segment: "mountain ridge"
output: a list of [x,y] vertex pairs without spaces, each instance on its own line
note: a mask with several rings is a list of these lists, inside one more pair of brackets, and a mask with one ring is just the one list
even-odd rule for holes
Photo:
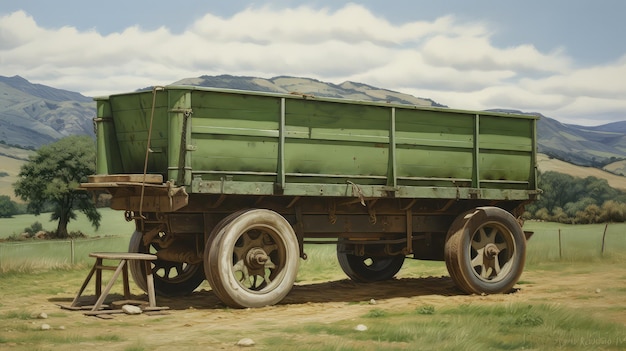
[[57,140],[63,137],[75,134],[84,134],[95,136],[92,119],[95,115],[95,105],[92,98],[86,97],[79,93],[54,88],[39,84],[32,84],[20,76],[6,77],[0,76],[0,140],[8,144],[34,149]]

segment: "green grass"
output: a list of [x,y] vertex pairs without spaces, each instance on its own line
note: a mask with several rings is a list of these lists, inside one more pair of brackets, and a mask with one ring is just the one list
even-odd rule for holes
[[[374,309],[356,320],[325,324],[315,323],[301,325],[285,330],[290,335],[300,335],[298,349],[303,350],[505,350],[539,349],[544,350],[556,349],[581,350],[600,348],[611,350],[620,350],[626,347],[626,327],[593,319],[582,313],[569,309],[551,305],[508,304],[491,306],[483,305],[466,305],[447,307],[428,314],[420,313],[420,309],[399,312]],[[268,338],[260,342],[276,350],[287,350],[284,339]],[[366,331],[354,330],[359,323],[368,327]]]
[[[77,219],[72,221],[68,225],[68,231],[81,231],[88,236],[130,235],[134,230],[134,223],[125,221],[123,211],[118,211],[107,208],[102,208],[98,210],[102,216],[100,228],[96,230],[93,228],[85,216],[81,213],[77,211]],[[30,215],[18,215],[11,218],[0,218],[0,239],[6,238],[12,235],[18,235],[24,231],[24,228],[30,227],[35,222],[39,222],[43,225],[43,229],[49,231],[56,230],[57,221],[50,221],[50,213],[43,213],[38,216]]]
[[332,245],[306,244],[304,250],[307,255],[307,260],[301,260],[298,272],[298,276],[295,282],[307,281],[309,282],[334,280],[344,278],[345,275],[339,266],[337,260],[335,246]]
[[[91,239],[77,239],[73,241],[65,240],[55,240],[35,241],[0,243],[0,273],[4,273],[12,271],[21,272],[33,272],[39,270],[45,270],[53,268],[70,268],[74,265],[82,265],[86,263],[90,263],[94,260],[88,256],[90,252],[101,251],[123,252],[128,250],[129,235],[124,236],[110,237]],[[75,249],[72,251],[72,244]]]
[[[123,212],[105,208],[100,210],[102,217],[100,229],[96,231],[83,214],[79,214],[77,219],[69,223],[68,231],[81,231],[91,237],[87,239],[63,240],[27,240],[15,242],[0,242],[0,274],[12,271],[23,272],[30,272],[54,268],[68,268],[76,264],[80,265],[93,260],[88,257],[89,252],[100,251],[126,251],[128,247],[128,241],[134,229],[134,223],[125,221]],[[23,229],[38,221],[43,224],[44,230],[55,230],[56,223],[48,221],[50,214],[41,214],[40,216],[22,215],[11,218],[0,218],[0,238],[4,238],[21,233]]]
[[[571,225],[556,223],[527,221],[523,228],[535,233],[528,242],[526,263],[530,266],[547,262],[593,262],[601,260],[607,260],[621,263],[626,261],[626,223],[615,223],[609,224],[606,232],[604,253],[602,253],[602,241],[605,224],[583,225]],[[559,251],[559,229],[561,234]]]
[[[357,304],[361,314],[341,321],[294,323],[287,327],[274,325],[271,318],[245,332],[257,342],[255,349],[288,350],[423,350],[520,350],[525,349],[548,350],[586,350],[593,349],[620,350],[626,348],[626,326],[604,322],[590,309],[579,308],[575,310],[564,305],[518,303],[478,300],[460,306],[454,299],[449,304],[433,306],[426,300],[407,308],[391,307],[382,303],[372,307],[366,302]],[[144,321],[99,321],[77,318],[64,330],[39,331],[32,318],[30,306],[14,306],[15,297],[45,295],[53,297],[72,297],[88,270],[89,264],[66,265],[0,272],[0,349],[9,344],[18,344],[29,348],[46,349],[51,344],[53,349],[71,349],[90,344],[97,348],[133,350],[148,350],[154,348],[149,339],[136,341],[132,335],[117,336],[106,329],[133,328]],[[598,250],[604,226],[568,226],[551,223],[529,222],[536,235],[528,242],[529,270],[551,265],[563,271],[564,264],[551,264],[558,261],[558,229],[561,228],[565,252],[569,249],[582,250],[586,255],[579,261],[569,256],[562,259],[573,262],[568,268],[575,267],[576,272],[585,271],[591,261],[608,268],[618,261],[620,252],[626,252],[620,241],[626,231],[625,225],[609,225],[607,236],[607,252],[603,258]],[[298,281],[312,282],[346,278],[336,260],[335,246],[330,245],[305,245],[305,251],[310,259],[301,262]],[[444,262],[418,261],[408,259],[400,273],[403,278],[447,275]],[[125,250],[129,235],[123,236],[93,240],[76,241],[76,246],[85,245],[77,255],[86,257],[89,251]],[[30,257],[31,262],[40,262],[42,256],[65,250],[46,245],[29,243],[34,251],[22,251],[13,258]],[[183,312],[175,311],[174,315],[148,320],[151,330],[167,330],[167,324],[180,325]],[[211,329],[212,340],[238,340],[241,331],[225,328]],[[206,342],[206,336],[190,333],[184,345]],[[231,310],[233,320],[244,319],[249,310]],[[572,296],[573,300],[597,299],[604,295],[591,294]],[[59,312],[57,316],[49,314],[50,319],[72,319],[72,312]],[[601,288],[603,292],[622,291],[622,287],[618,284]],[[75,331],[83,327],[91,332],[88,336]],[[359,323],[368,327],[366,331],[354,330]],[[556,233],[557,256],[553,256],[555,229]],[[613,311],[624,312],[624,306],[616,306]],[[258,311],[272,315],[272,308]],[[105,329],[95,331],[99,322]],[[212,311],[207,311],[205,315],[211,318]],[[11,252],[20,246],[13,245]],[[616,281],[626,277],[616,276]],[[347,307],[355,304],[346,302]]]

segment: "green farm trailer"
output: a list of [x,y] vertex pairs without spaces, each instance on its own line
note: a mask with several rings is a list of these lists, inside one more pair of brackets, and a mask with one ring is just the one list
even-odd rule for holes
[[[521,221],[524,205],[535,199],[539,193],[536,180],[536,118],[531,116],[323,98],[300,94],[280,94],[181,86],[165,86],[143,91],[97,98],[97,174],[81,185],[85,190],[110,192],[112,209],[124,210],[126,219],[137,223],[128,248],[131,252],[154,253],[158,258],[152,266],[157,294],[172,296],[191,293],[206,278],[219,299],[231,307],[257,307],[276,304],[288,294],[295,280],[300,259],[306,259],[304,243],[336,244],[338,263],[347,276],[362,283],[393,279],[407,258],[444,261],[454,283],[465,293],[491,294],[511,291],[524,269],[526,238]],[[131,264],[131,274],[138,286],[146,291],[145,265]]]

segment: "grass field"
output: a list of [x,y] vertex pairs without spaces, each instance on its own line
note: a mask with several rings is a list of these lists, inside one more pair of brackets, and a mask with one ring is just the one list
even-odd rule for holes
[[[123,211],[116,211],[109,208],[102,208],[98,210],[102,216],[100,228],[96,230],[92,227],[86,217],[81,213],[77,211],[77,219],[69,223],[68,227],[68,231],[81,231],[90,237],[100,236],[123,235],[130,235],[134,230],[134,223],[125,221]],[[56,229],[57,221],[50,221],[50,213],[43,213],[39,216],[29,215],[18,215],[11,218],[0,218],[0,239],[6,238],[10,236],[22,233],[26,227],[30,227],[34,222],[40,222],[45,230],[51,231]]]
[[[81,231],[88,235],[88,239],[64,240],[29,240],[14,242],[6,242],[0,243],[0,273],[10,271],[29,272],[62,267],[68,267],[74,264],[82,265],[89,260],[88,253],[96,251],[127,251],[130,236],[134,230],[134,223],[125,221],[123,212],[106,208],[100,210],[102,217],[100,229],[95,230],[83,214],[78,214],[77,220],[71,222],[68,226],[68,231]],[[34,222],[40,222],[45,230],[56,230],[56,223],[49,220],[50,216],[47,212],[39,216],[27,215],[21,215],[10,218],[0,218],[0,239],[4,239],[10,236],[22,233],[26,227],[30,227]]]
[[[407,260],[397,280],[370,285],[347,281],[336,260],[334,247],[330,245],[308,245],[304,248],[310,259],[301,262],[296,285],[284,304],[257,309],[233,310],[221,305],[205,282],[192,296],[170,299],[159,297],[158,302],[171,307],[169,314],[160,316],[118,316],[113,320],[102,320],[59,309],[54,302],[69,302],[90,268],[86,261],[73,266],[53,255],[58,249],[47,243],[33,245],[16,255],[26,263],[0,272],[0,350],[60,350],[99,349],[132,351],[149,350],[241,349],[234,342],[244,337],[251,337],[258,344],[252,349],[265,350],[461,350],[623,350],[626,346],[626,306],[623,302],[626,285],[625,255],[626,251],[626,224],[609,224],[607,231],[604,255],[600,252],[605,225],[572,226],[553,223],[527,222],[526,229],[536,232],[528,244],[526,270],[520,282],[521,292],[503,295],[473,296],[461,294],[451,286],[443,263]],[[120,235],[97,240],[78,240],[86,247],[79,255],[86,256],[89,251],[125,250],[130,235]],[[50,317],[44,321],[37,320],[33,314],[44,310]],[[117,213],[111,211],[109,224],[119,226]],[[39,327],[43,323],[51,324],[52,330],[43,332]],[[559,254],[558,230],[561,229],[562,259]],[[355,330],[357,325],[366,326],[366,331]],[[23,225],[33,219],[21,218]],[[378,300],[373,306],[369,299],[374,297]],[[118,283],[113,291],[122,291]],[[89,286],[87,292],[93,295],[93,288]]]
[[[134,229],[134,223],[124,221],[122,212],[102,208],[102,223],[99,230],[95,231],[84,216],[80,215],[77,220],[70,223],[68,230],[81,230],[92,239],[80,239],[71,241],[25,241],[0,244],[0,272],[10,270],[27,271],[31,269],[65,266],[72,263],[83,263],[90,251],[126,251],[129,238]],[[609,262],[626,262],[626,223],[608,224],[605,235],[605,224],[585,225],[571,225],[548,222],[527,221],[523,229],[535,232],[527,245],[527,255],[526,264],[531,266],[549,262],[592,262],[601,260]],[[53,230],[57,224],[49,221],[49,214],[43,214],[39,216],[23,215],[8,219],[4,218],[0,219],[0,239],[19,233],[36,221],[43,224],[44,229]],[[343,272],[329,269],[336,265],[333,245],[313,245],[307,247],[307,254],[311,257],[311,251],[314,255],[331,258],[320,262],[315,274],[319,280],[328,279],[327,274],[340,275]],[[74,245],[74,260],[70,254],[72,249],[70,245]],[[304,261],[301,270],[306,269],[308,262]],[[604,236],[604,252],[602,252],[603,238]],[[101,239],[94,240],[97,236]]]

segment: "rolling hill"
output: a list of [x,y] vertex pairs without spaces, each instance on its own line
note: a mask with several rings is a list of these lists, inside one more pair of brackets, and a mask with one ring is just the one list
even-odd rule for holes
[[73,134],[81,134],[94,135],[92,119],[95,115],[95,105],[92,99],[77,93],[32,83],[19,76],[7,77],[0,76],[0,141],[6,144],[35,149],[43,145]]

